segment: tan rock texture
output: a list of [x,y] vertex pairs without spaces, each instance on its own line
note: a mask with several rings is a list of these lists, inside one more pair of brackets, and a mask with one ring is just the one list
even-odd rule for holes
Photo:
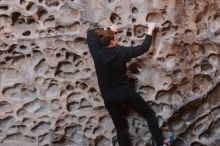
[[[152,45],[149,52],[137,58],[131,60],[128,64],[128,74],[132,84],[135,85],[136,90],[152,107],[156,111],[160,127],[164,129],[170,128],[176,138],[173,146],[220,146],[220,0],[214,0],[0,0],[0,142],[1,146],[102,146],[118,146],[116,132],[111,119],[105,107],[99,90],[93,61],[89,52],[86,40],[86,29],[91,28],[93,23],[98,23],[103,26],[109,26],[113,23],[118,25],[124,31],[116,36],[120,41],[120,45],[139,45],[144,39],[143,31],[147,28],[146,22],[156,22],[158,26],[154,33]],[[153,141],[145,119],[132,110],[127,110],[126,114],[128,119],[130,136],[133,146],[152,145]]]

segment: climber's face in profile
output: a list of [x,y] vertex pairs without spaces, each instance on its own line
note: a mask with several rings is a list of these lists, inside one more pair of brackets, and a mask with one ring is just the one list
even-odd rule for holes
[[114,47],[118,45],[118,41],[115,36],[115,35],[114,33],[114,37],[110,42],[109,47]]
[[111,31],[112,30],[97,29],[96,32],[95,32],[98,37],[99,43],[104,47],[115,47],[118,43],[118,42],[115,36],[115,32]]

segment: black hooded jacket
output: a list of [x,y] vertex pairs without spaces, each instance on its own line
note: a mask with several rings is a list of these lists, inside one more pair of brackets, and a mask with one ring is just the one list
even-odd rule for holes
[[93,59],[96,71],[98,82],[99,87],[101,92],[120,86],[124,85],[128,85],[128,80],[126,72],[126,63],[132,58],[138,57],[148,51],[151,45],[152,41],[152,36],[147,34],[146,35],[144,40],[142,44],[140,45],[127,47],[118,45],[114,47],[103,47],[99,44],[97,36],[95,34],[95,30],[97,29],[89,29],[87,33],[87,41],[90,52]]

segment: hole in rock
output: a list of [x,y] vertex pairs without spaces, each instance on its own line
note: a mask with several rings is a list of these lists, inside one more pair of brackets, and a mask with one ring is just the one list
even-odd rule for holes
[[189,79],[187,78],[183,78],[182,83],[184,85],[185,85],[189,83]]
[[85,72],[90,72],[92,70],[90,68],[86,68],[82,70]]
[[17,20],[18,22],[18,20],[21,15],[21,13],[19,12],[13,12],[11,15],[12,25],[14,25]]
[[30,10],[34,4],[34,2],[30,1],[26,7],[26,10]]
[[57,0],[45,0],[45,3],[48,7],[57,6],[59,5],[59,1]]
[[67,84],[66,89],[70,91],[70,90],[74,90],[74,87],[72,85],[68,85]]
[[47,10],[42,7],[40,7],[36,13],[37,13],[38,19],[40,19],[43,15],[47,14]]
[[162,22],[162,26],[165,27],[169,27],[172,23],[168,20],[166,20],[163,24]]
[[0,9],[4,10],[8,10],[8,6],[6,5],[2,5],[1,7],[0,5]]
[[212,69],[212,65],[210,64],[202,64],[201,66],[201,70],[202,72],[211,71]]
[[34,18],[32,16],[28,16],[27,19],[27,24],[31,24],[36,22]]
[[152,12],[154,13],[149,13],[146,17],[146,21],[149,22],[154,22],[159,23],[163,20],[162,16],[158,13]]
[[21,34],[24,36],[29,36],[31,33],[31,31],[26,31]]
[[7,63],[3,61],[0,63],[1,65],[5,65]]
[[220,14],[217,14],[217,12],[214,16],[214,20],[220,22]]
[[192,142],[190,146],[206,146],[198,142]]
[[5,60],[6,62],[10,60],[12,58],[8,56],[4,58],[6,59]]
[[130,36],[128,37],[132,36],[132,33],[128,31],[127,34],[127,36]]
[[31,54],[28,54],[25,56],[30,57],[31,57]]
[[20,4],[26,3],[26,0],[20,0]]
[[144,26],[140,25],[136,25],[135,27],[134,25],[134,35],[139,38],[144,36],[145,35],[144,31],[145,32]]
[[132,13],[136,14],[137,12],[138,14],[138,9],[135,7],[132,8]]
[[155,60],[158,62],[165,62],[165,58],[163,57],[159,57]]
[[136,19],[134,18],[132,18],[132,23],[135,23],[136,21]]
[[116,0],[108,0],[109,3],[112,3]]
[[24,45],[22,45],[21,44],[20,49],[24,50],[28,48]]
[[62,54],[58,53],[57,52],[56,57],[60,57],[61,55]]
[[64,30],[65,27],[61,25],[57,25],[56,27],[55,25],[55,30],[60,31]]
[[193,35],[193,31],[189,29],[186,29],[185,31],[185,35],[188,36],[192,36]]
[[112,13],[110,17],[111,22],[115,24],[117,24],[121,19],[122,18],[115,13]]

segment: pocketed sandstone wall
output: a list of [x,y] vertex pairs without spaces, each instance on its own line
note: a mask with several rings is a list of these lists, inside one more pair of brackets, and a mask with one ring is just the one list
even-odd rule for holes
[[[0,0],[0,6],[0,136],[1,144],[6,146],[15,145],[28,146],[32,145],[47,146],[92,146],[117,145],[116,132],[110,116],[104,106],[97,84],[97,80],[93,62],[86,41],[86,30],[91,27],[92,22],[107,26],[113,23],[117,24],[124,31],[116,35],[122,46],[137,45],[143,41],[143,31],[147,22],[156,22],[159,26],[154,35],[150,51],[146,54],[132,60],[128,65],[128,76],[135,81],[135,87],[137,91],[152,107],[156,111],[160,126],[162,129],[170,128],[176,138],[174,146],[220,146],[220,140],[220,41],[220,0],[114,0]],[[133,111],[127,113],[130,134],[133,146],[141,146],[151,144],[152,138],[145,119]]]

